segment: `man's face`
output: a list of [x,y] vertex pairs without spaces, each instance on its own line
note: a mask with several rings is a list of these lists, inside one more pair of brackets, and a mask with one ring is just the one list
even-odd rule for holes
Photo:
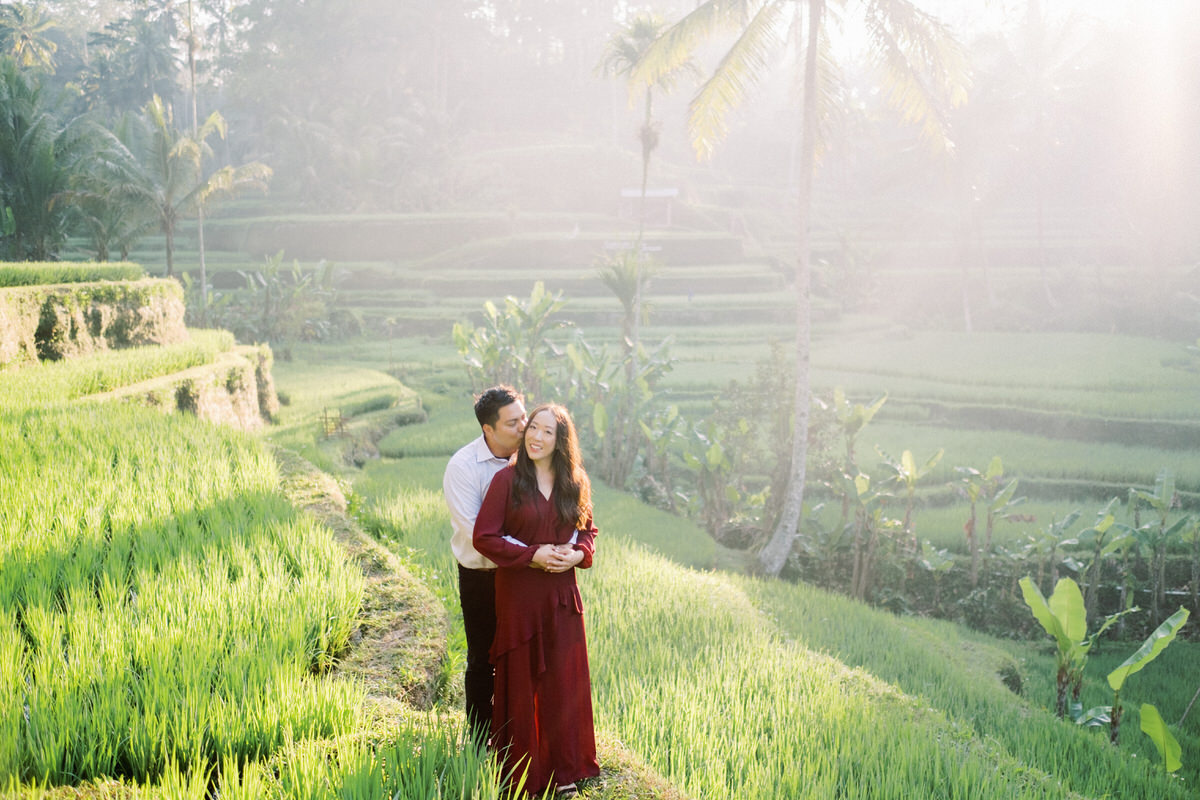
[[509,457],[519,448],[526,422],[526,411],[520,400],[500,408],[497,421],[494,426],[484,425],[482,427],[485,439],[492,453],[499,457]]

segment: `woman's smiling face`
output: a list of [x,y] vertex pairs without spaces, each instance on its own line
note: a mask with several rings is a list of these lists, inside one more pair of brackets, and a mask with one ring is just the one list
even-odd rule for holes
[[557,421],[552,411],[545,409],[538,413],[528,421],[525,429],[524,438],[526,453],[533,462],[546,462],[553,457],[556,442],[557,426]]

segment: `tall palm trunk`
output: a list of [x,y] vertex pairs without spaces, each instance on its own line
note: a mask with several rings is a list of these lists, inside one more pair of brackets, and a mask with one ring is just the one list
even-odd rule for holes
[[[197,207],[197,240],[199,255],[200,311],[201,327],[207,327],[207,309],[208,301],[207,276],[204,236],[204,215],[203,202],[198,202]],[[194,138],[198,138],[198,111],[195,56],[197,45],[193,24],[192,11],[192,1],[188,0],[187,7],[188,41],[188,58],[190,77],[192,116],[192,133]]]
[[786,563],[798,534],[805,488],[810,402],[810,358],[811,326],[809,228],[816,149],[817,123],[817,59],[824,0],[808,0],[809,11],[804,78],[797,221],[798,247],[795,281],[796,303],[796,330],[795,337],[796,359],[793,442],[790,480],[778,524],[769,542],[758,555],[761,571],[770,575],[778,575]]

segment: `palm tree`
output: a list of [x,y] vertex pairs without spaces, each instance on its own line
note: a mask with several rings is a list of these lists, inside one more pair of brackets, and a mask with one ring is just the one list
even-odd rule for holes
[[94,49],[95,90],[117,111],[133,110],[143,107],[154,96],[165,98],[169,104],[173,100],[180,63],[169,18],[152,19],[148,10],[142,8],[131,16],[109,23],[101,33],[91,34],[91,44]]
[[264,190],[271,175],[270,168],[256,161],[237,167],[227,166],[206,177],[202,176],[203,161],[212,154],[206,140],[214,133],[225,136],[225,123],[219,112],[213,112],[194,135],[185,134],[175,127],[172,113],[157,95],[145,107],[141,135],[132,138],[132,147],[122,160],[124,165],[137,165],[137,170],[122,172],[125,179],[113,188],[113,199],[132,200],[151,210],[166,238],[167,276],[174,276],[174,241],[179,220],[216,197],[235,194],[248,189]]
[[1063,131],[1054,129],[1056,120],[1078,115],[1086,55],[1091,45],[1082,26],[1084,18],[1078,14],[1069,15],[1059,23],[1053,23],[1043,10],[1041,0],[1028,0],[1022,25],[1001,43],[1007,50],[997,70],[1003,77],[1001,101],[1010,106],[1008,117],[1019,153],[1025,153],[1026,163],[1018,173],[1032,176],[1035,205],[1035,227],[1037,264],[1046,304],[1052,310],[1062,305],[1053,294],[1048,274],[1045,241],[1046,198],[1052,185],[1055,160],[1052,152]]
[[11,3],[0,6],[0,34],[5,52],[14,57],[19,66],[27,68],[37,68],[54,71],[54,55],[57,50],[57,43],[47,36],[48,32],[57,27],[57,23],[44,15],[40,6],[21,3]]
[[70,205],[66,201],[72,174],[89,144],[87,125],[77,119],[62,124],[41,99],[41,89],[35,78],[19,67],[13,58],[5,57],[0,62],[0,157],[0,208],[11,209],[12,230],[6,237],[9,258],[43,261],[55,255],[66,236]]
[[906,121],[920,126],[923,136],[943,151],[949,148],[948,133],[939,109],[939,98],[956,105],[965,99],[964,61],[959,47],[942,24],[907,0],[865,0],[854,4],[845,0],[706,0],[660,35],[634,71],[633,78],[648,83],[684,63],[700,40],[720,30],[737,30],[737,37],[689,104],[689,125],[697,155],[706,158],[726,133],[725,115],[744,99],[747,89],[767,72],[786,25],[799,22],[802,9],[806,12],[798,185],[796,288],[796,369],[791,477],[775,531],[759,555],[759,566],[765,574],[777,575],[783,569],[798,534],[804,496],[810,399],[809,352],[811,335],[809,226],[812,204],[812,186],[818,151],[818,124],[828,102],[834,64],[828,46],[827,7],[843,6],[843,19],[852,11],[858,11],[883,76],[886,97]]
[[641,322],[644,316],[643,297],[650,275],[643,248],[645,209],[650,161],[659,141],[659,126],[653,116],[653,89],[669,91],[680,73],[695,68],[686,58],[677,67],[644,77],[635,77],[647,52],[665,28],[665,21],[656,15],[643,12],[610,37],[599,67],[603,74],[626,78],[631,105],[640,89],[644,91],[644,118],[639,131],[642,159],[642,167],[638,229],[634,246],[629,252],[618,254],[601,268],[601,279],[620,301],[624,309],[622,342],[626,353],[627,380],[631,383],[638,370],[637,359]]
[[126,260],[133,244],[156,227],[158,220],[126,187],[139,182],[142,168],[132,153],[134,130],[138,120],[124,113],[110,129],[97,127],[97,143],[83,169],[74,177],[69,195],[77,222],[88,233],[98,261],[108,261],[114,250],[119,252],[121,260]]
[[648,12],[639,15],[611,36],[599,67],[603,74],[626,78],[631,105],[639,89],[645,92],[644,118],[638,133],[642,151],[641,208],[638,237],[639,245],[643,236],[646,197],[650,159],[659,142],[659,126],[653,118],[653,89],[669,91],[674,87],[678,75],[683,71],[695,71],[690,61],[683,61],[675,68],[660,72],[644,73],[640,69],[649,49],[659,37],[666,25],[662,18]]

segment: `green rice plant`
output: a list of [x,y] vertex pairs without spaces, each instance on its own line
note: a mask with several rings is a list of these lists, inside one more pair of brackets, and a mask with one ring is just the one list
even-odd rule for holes
[[391,480],[389,464],[371,465],[367,479],[356,483],[355,488],[366,500],[359,518],[367,531],[381,540],[420,576],[452,613],[462,615],[458,605],[458,576],[456,563],[449,546],[449,516],[438,480],[437,488],[409,485]]
[[242,762],[231,756],[226,756],[221,761],[217,790],[222,800],[261,800],[278,797],[278,793],[273,790],[274,776],[270,775],[261,762],[250,760]]
[[[1130,758],[1080,727],[1062,724],[1050,710],[1023,699],[1054,696],[1054,659],[1027,642],[998,640],[943,620],[899,617],[802,584],[746,579],[741,582],[754,600],[786,634],[810,649],[826,652],[850,666],[859,667],[917,697],[982,738],[995,743],[1029,768],[1049,773],[1067,789],[1086,797],[1155,796],[1185,798],[1188,790],[1176,781],[1164,783],[1148,777],[1145,760]],[[1188,652],[1165,652],[1166,666],[1153,670],[1138,690],[1138,696],[1169,699],[1171,714],[1181,714],[1188,697],[1181,690],[1194,672],[1195,644],[1175,643]],[[1108,643],[1100,642],[1090,657],[1101,670],[1120,657],[1103,649]],[[1098,700],[1099,687],[1084,682],[1084,701]],[[1183,737],[1185,747],[1198,741],[1195,724],[1190,736]]]
[[598,723],[615,731],[679,786],[696,796],[762,797],[1067,796],[1047,776],[1035,774],[1006,755],[992,750],[968,731],[871,676],[778,637],[775,626],[725,576],[691,573],[617,539],[598,552],[594,575],[583,576]]
[[451,424],[434,426],[416,425],[408,425],[397,428],[388,433],[378,444],[380,455],[391,458],[403,458],[440,456],[448,459],[459,448],[480,435],[480,426],[468,408],[467,415]]
[[86,282],[103,280],[126,281],[140,280],[146,275],[140,264],[119,262],[97,263],[68,263],[64,262],[20,263],[0,263],[0,287]]
[[274,376],[278,385],[292,400],[281,412],[280,424],[284,427],[308,421],[327,407],[341,408],[347,415],[383,408],[402,399],[414,397],[415,393],[384,372],[356,365],[336,362],[305,363],[276,360],[274,364]]
[[1006,474],[1020,478],[1023,491],[1029,491],[1032,483],[1069,479],[1083,485],[1091,482],[1098,490],[1106,486],[1126,487],[1153,487],[1156,475],[1163,469],[1171,469],[1182,489],[1200,488],[1200,467],[1188,451],[1049,438],[1007,431],[972,430],[923,425],[908,425],[876,420],[864,438],[888,452],[906,449],[922,452],[944,448],[946,454],[941,464],[930,476],[930,482],[953,480],[952,467],[964,464],[985,463],[998,454],[1003,460]]
[[[896,618],[809,588],[689,571],[629,541],[631,537],[652,539],[663,520],[629,497],[598,487],[596,499],[600,535],[596,567],[579,575],[585,598],[597,724],[640,753],[676,784],[696,797],[870,797],[959,796],[976,798],[1063,797],[1102,785],[1136,793],[1145,786],[1145,776],[1108,755],[1082,732],[1062,743],[1053,735],[1053,716],[1033,713],[998,682],[980,683],[977,670],[953,669],[954,660],[984,647],[974,641],[965,647],[946,634],[967,636],[952,625],[912,620],[901,634],[892,633]],[[407,557],[449,566],[447,518],[436,493],[442,458],[373,464],[355,488],[377,503],[376,516],[393,520],[379,531],[404,531]],[[833,644],[796,636],[796,625],[853,638],[881,674],[896,674],[894,686],[813,651],[831,651]],[[776,595],[769,617],[757,608],[768,589]],[[1182,798],[1182,793],[1167,788],[1163,797]],[[932,710],[929,691],[938,690]],[[1100,778],[1088,777],[1102,764]],[[394,505],[414,504],[409,512]]]
[[814,367],[840,369],[852,363],[857,371],[884,376],[905,376],[964,386],[983,386],[1003,391],[1005,387],[1068,388],[1090,391],[1150,391],[1171,385],[1196,384],[1196,376],[1162,369],[1163,360],[1178,357],[1177,347],[1166,341],[1146,338],[1088,333],[1019,333],[985,332],[966,337],[950,332],[922,331],[903,337],[885,335],[872,337],[868,348],[862,336],[824,343],[814,354]]
[[[295,800],[335,797],[350,800],[386,800],[393,798],[461,799],[498,800],[511,794],[495,758],[466,741],[461,723],[444,716],[405,716],[397,727],[377,742],[357,736],[346,736],[331,740],[315,741],[289,737],[282,748],[266,763],[251,761],[243,763],[230,759],[223,761],[217,782],[222,800],[261,799]],[[158,787],[147,787],[153,796],[159,795]]]
[[12,409],[62,404],[85,396],[104,392],[214,361],[218,355],[233,349],[234,343],[232,335],[224,331],[193,330],[189,341],[174,345],[140,347],[94,354],[85,359],[40,362],[4,374],[0,382],[0,408]]
[[168,417],[127,407],[92,406],[69,409],[0,413],[0,486],[17,501],[0,505],[0,620],[9,623],[0,644],[13,654],[0,669],[0,699],[21,697],[14,749],[0,749],[0,781],[15,774],[53,783],[114,775],[153,781],[176,766],[189,781],[225,756],[258,757],[280,747],[288,731],[307,738],[339,734],[353,727],[363,691],[350,683],[320,678],[348,643],[362,597],[362,578],[346,562],[328,530],[299,515],[276,489],[277,473],[268,453],[252,439],[181,416]]

